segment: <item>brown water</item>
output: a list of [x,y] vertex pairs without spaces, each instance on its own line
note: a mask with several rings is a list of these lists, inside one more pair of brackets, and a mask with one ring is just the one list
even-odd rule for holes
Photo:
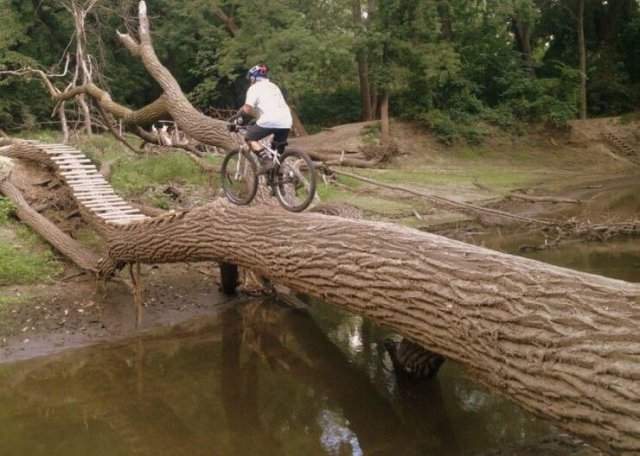
[[[472,455],[508,445],[531,441],[556,432],[551,425],[526,413],[507,400],[490,393],[467,377],[461,367],[448,360],[435,381],[411,387],[397,383],[381,343],[387,333],[362,318],[339,312],[329,305],[313,304],[310,314],[286,309],[275,302],[248,301],[211,319],[198,321],[124,343],[71,351],[57,356],[0,366],[0,456],[140,455]],[[535,254],[538,259],[635,281],[640,280],[640,250],[634,242],[584,246]]]

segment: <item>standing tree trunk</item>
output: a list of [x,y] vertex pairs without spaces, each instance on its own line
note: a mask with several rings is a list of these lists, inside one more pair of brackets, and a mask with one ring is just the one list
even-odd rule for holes
[[515,35],[518,48],[522,58],[525,67],[528,73],[533,77],[535,77],[535,68],[532,55],[531,40],[531,28],[530,24],[515,16],[512,21],[512,29]]
[[587,61],[585,37],[584,22],[584,18],[585,0],[578,0],[577,23],[579,55],[580,63],[580,90],[579,111],[580,119],[585,120],[587,119]]
[[296,109],[292,105],[290,108],[293,124],[292,129],[295,136],[307,136],[306,130],[298,114]]
[[391,142],[390,135],[389,105],[389,94],[387,90],[385,90],[382,95],[380,106],[380,116],[381,132],[380,141],[382,145],[387,145]]
[[[366,46],[359,45],[356,51],[356,58],[358,65],[358,71],[360,88],[361,106],[361,120],[366,121],[373,119],[371,94],[370,88],[368,62]],[[364,32],[364,19],[360,0],[352,0],[352,12],[354,25],[358,33]]]
[[[89,56],[87,53],[85,24],[86,14],[93,5],[88,6],[86,10],[81,7],[73,1],[70,9],[74,19],[76,47],[76,79],[80,77],[83,87],[92,82],[92,76],[90,67]],[[77,99],[82,113],[85,132],[90,136],[92,133],[92,126],[91,111],[88,100],[84,94],[80,94]],[[76,81],[74,79],[74,86]]]
[[447,0],[438,0],[437,8],[441,29],[441,38],[446,41],[451,41],[453,38],[453,31],[449,1]]
[[70,138],[70,134],[66,115],[65,108],[65,104],[63,101],[58,108],[58,112],[61,124],[61,129],[63,133],[63,143],[66,144],[68,143]]

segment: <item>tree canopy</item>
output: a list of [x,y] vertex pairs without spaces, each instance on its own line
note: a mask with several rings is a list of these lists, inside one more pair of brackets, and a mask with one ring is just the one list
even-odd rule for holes
[[[640,96],[640,5],[634,0],[272,0],[148,0],[156,50],[194,104],[205,112],[208,107],[237,107],[242,103],[247,84],[244,77],[247,67],[264,61],[310,129],[378,115],[382,94],[389,96],[391,115],[418,121],[433,129],[445,141],[461,136],[472,141],[483,136],[477,120],[510,128],[522,122],[546,122],[560,125],[579,114],[581,76],[579,27],[583,25],[585,41],[587,110],[590,116],[618,115],[634,110]],[[0,0],[0,71],[28,66],[59,73],[64,65],[64,55],[73,36],[73,20],[63,5],[75,0]],[[86,19],[89,50],[100,75],[99,82],[119,102],[139,107],[155,99],[161,92],[139,63],[124,50],[115,35],[116,28],[135,27],[135,0],[99,0]],[[53,104],[36,79],[28,83],[0,75],[0,126],[6,129],[31,128],[49,120]]]

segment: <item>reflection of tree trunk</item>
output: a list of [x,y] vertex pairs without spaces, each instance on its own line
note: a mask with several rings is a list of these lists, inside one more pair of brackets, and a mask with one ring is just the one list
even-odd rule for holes
[[578,0],[577,24],[578,34],[578,41],[580,65],[580,92],[579,111],[580,119],[585,120],[587,117],[587,62],[584,23],[584,10],[585,4],[584,0]]
[[261,422],[259,414],[258,394],[260,390],[257,365],[258,360],[255,354],[251,355],[245,365],[241,365],[242,330],[241,321],[235,308],[222,314],[223,323],[221,380],[221,398],[226,416],[229,429],[234,436],[233,440],[235,454],[262,454],[266,450],[274,450],[282,446],[274,437],[269,426],[265,429]]
[[[286,309],[266,302],[262,304],[263,312],[258,316],[273,321],[270,325],[255,319],[249,322],[254,327],[259,328],[260,334],[264,341],[263,346],[268,352],[267,356],[272,357],[271,364],[275,366],[286,366],[287,371],[327,396],[330,402],[341,410],[356,435],[365,454],[374,453],[383,449],[396,451],[403,455],[402,447],[413,443],[403,438],[405,431],[395,412],[387,400],[378,392],[364,372],[349,362],[345,355],[325,334],[307,313],[295,310]],[[281,340],[291,341],[290,345],[296,349],[295,351],[282,344]],[[298,349],[302,351],[301,355],[297,355]]]

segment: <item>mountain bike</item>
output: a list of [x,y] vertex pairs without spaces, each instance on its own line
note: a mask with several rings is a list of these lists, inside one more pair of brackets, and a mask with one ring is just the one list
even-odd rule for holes
[[221,168],[222,187],[225,195],[232,203],[239,205],[246,205],[251,203],[257,192],[261,175],[271,191],[271,196],[276,196],[280,204],[286,209],[293,212],[300,212],[307,208],[314,198],[316,189],[316,172],[312,161],[307,154],[299,150],[291,149],[284,151],[286,144],[275,144],[266,138],[260,141],[264,148],[261,152],[265,159],[258,159],[257,155],[251,151],[249,145],[245,142],[246,126],[236,123],[235,132],[239,147],[231,151],[225,156]]

